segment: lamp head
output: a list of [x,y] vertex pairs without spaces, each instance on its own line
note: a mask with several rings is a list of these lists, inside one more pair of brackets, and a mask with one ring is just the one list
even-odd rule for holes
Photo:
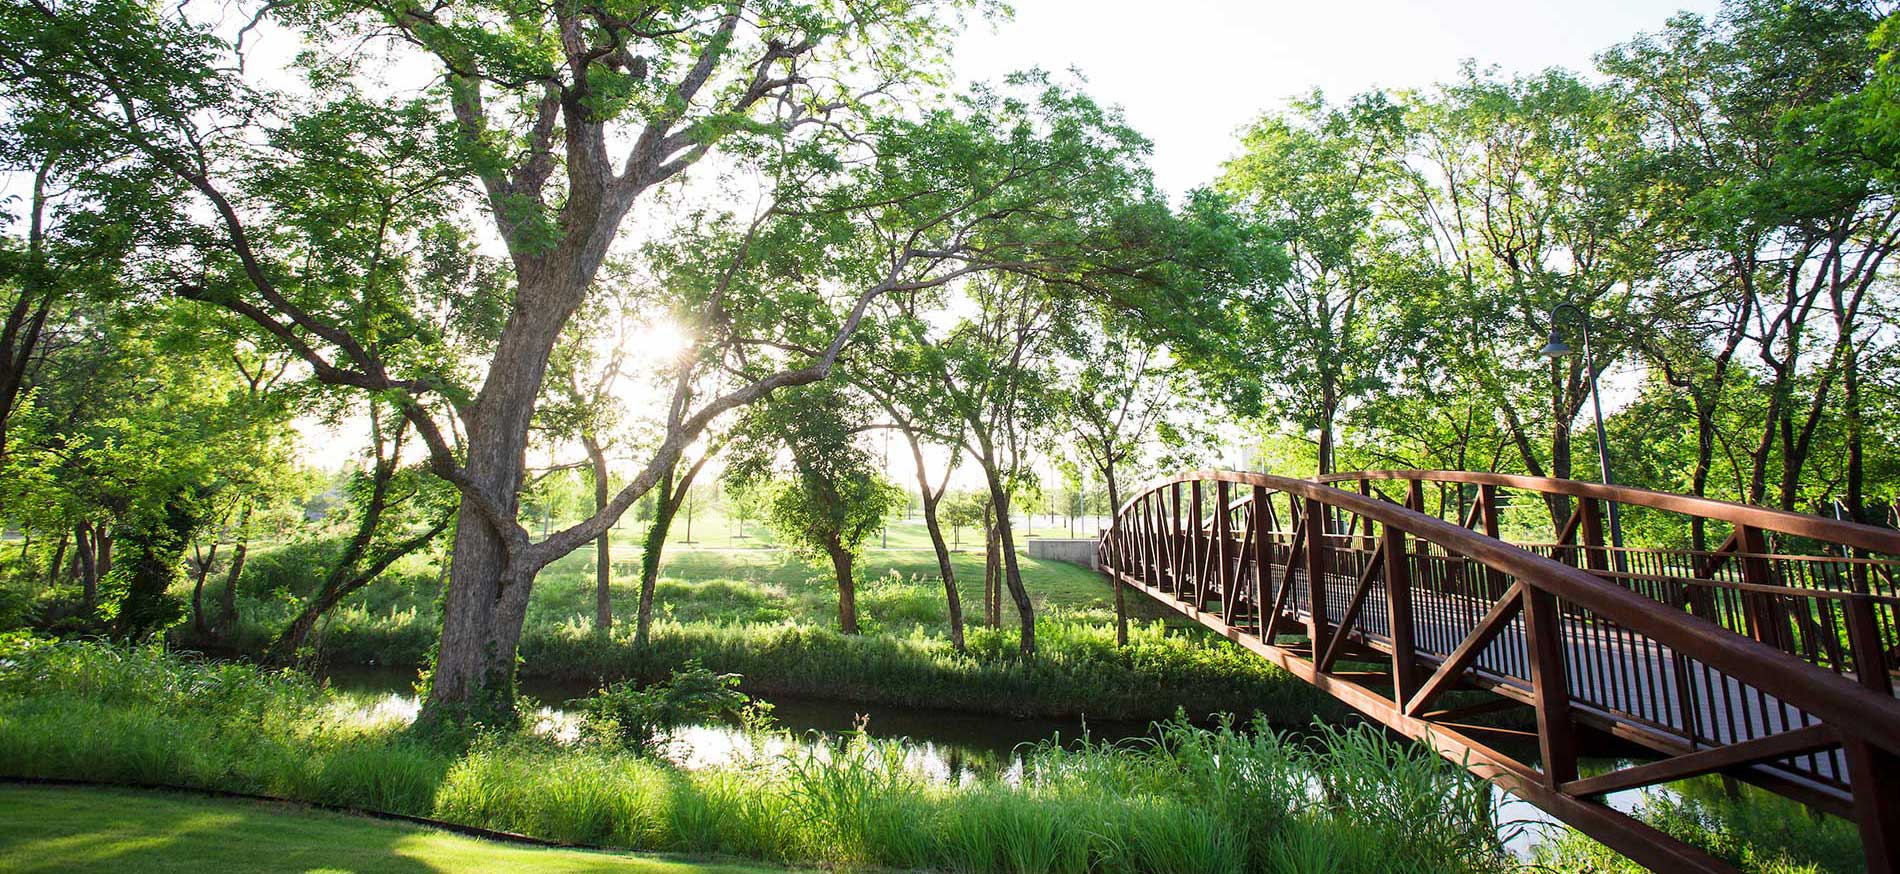
[[1540,350],[1540,355],[1553,359],[1563,358],[1571,354],[1573,350],[1564,341],[1553,324],[1553,326],[1546,345]]

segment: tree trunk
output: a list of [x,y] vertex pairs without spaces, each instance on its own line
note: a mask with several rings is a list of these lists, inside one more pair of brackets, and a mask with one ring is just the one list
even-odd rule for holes
[[642,558],[640,597],[637,609],[635,640],[636,646],[644,646],[649,638],[658,577],[660,572],[664,547],[671,525],[685,501],[694,481],[712,453],[708,452],[686,470],[675,485],[675,469],[666,470],[655,488],[657,493],[653,521],[645,539]]
[[[436,665],[430,679],[429,695],[417,720],[424,725],[465,720],[506,725],[514,716],[515,656],[534,572],[508,567],[503,539],[468,501],[458,510],[449,586],[444,598],[443,628]],[[521,476],[518,459],[482,473],[476,482],[493,494],[506,495],[506,511],[518,512],[516,494]]]
[[240,510],[236,528],[236,539],[224,587],[220,595],[220,610],[218,626],[224,634],[235,628],[239,620],[237,601],[237,592],[248,553],[249,526],[253,508],[251,501],[246,500]]
[[195,555],[197,566],[191,599],[191,611],[193,630],[196,637],[201,640],[209,636],[209,629],[204,617],[203,602],[203,590],[208,576],[214,564],[219,544],[214,541],[208,553]]
[[848,635],[860,634],[855,599],[854,559],[850,551],[835,542],[825,544],[825,548],[833,567],[839,594],[839,619],[841,632]]
[[1337,409],[1336,388],[1333,376],[1329,372],[1322,381],[1321,401],[1318,432],[1317,469],[1318,475],[1323,476],[1334,472],[1335,447],[1333,434]]
[[108,575],[112,567],[114,538],[107,522],[98,523],[95,536],[94,563],[95,561],[94,577],[95,583]]
[[60,539],[48,567],[46,580],[48,585],[56,584],[61,567],[64,563],[70,537],[70,533],[62,531]]
[[960,597],[950,552],[942,534],[937,509],[938,501],[929,496],[927,484],[923,500],[924,521],[935,552],[946,597],[947,614],[952,642],[955,649],[961,652],[967,647]]
[[[603,632],[612,628],[611,590],[611,525],[604,529],[596,540],[595,627]],[[590,435],[584,435],[583,440],[587,450],[593,471],[595,508],[597,514],[604,510],[609,501],[608,470],[605,455],[598,441]]]
[[984,584],[985,624],[992,629],[1000,627],[1000,558],[992,505],[986,501],[983,518],[985,569]]
[[491,522],[472,500],[463,499],[456,521],[449,586],[444,598],[443,625],[436,663],[418,722],[426,724],[462,719],[507,724],[514,720],[514,685],[517,649],[534,580],[540,568],[510,561],[505,534],[495,526],[516,524],[529,432],[551,354],[564,325],[582,300],[600,260],[590,251],[572,250],[564,245],[535,263],[531,272],[519,278],[513,316],[503,330],[489,365],[488,376],[466,421],[462,491],[485,495],[502,517]]
[[654,515],[643,543],[640,584],[634,639],[636,646],[644,647],[649,639],[658,577],[661,568],[664,546],[677,505],[671,500],[674,472],[670,469],[663,473],[657,488],[658,493],[654,509]]
[[947,614],[953,646],[958,652],[965,651],[966,643],[960,597],[949,549],[944,540],[938,515],[938,505],[942,497],[942,491],[933,493],[920,441],[907,429],[904,433],[912,451],[927,530],[939,565],[940,577],[945,590]]
[[1867,513],[1865,494],[1864,424],[1860,399],[1860,375],[1857,348],[1849,344],[1843,364],[1842,402],[1845,439],[1847,446],[1846,493],[1845,501],[1852,519],[1863,524],[1878,524],[1878,520]]
[[995,507],[997,541],[1001,553],[1002,577],[1016,606],[1020,623],[1020,650],[1023,655],[1033,655],[1036,650],[1034,608],[1022,581],[1019,563],[1014,551],[1014,542],[1010,516],[1010,503],[1000,475],[992,462],[985,465],[991,500]]
[[[1125,597],[1125,584],[1118,575],[1112,578],[1117,627],[1117,646],[1126,646],[1128,642],[1128,622]],[[1112,527],[1121,505],[1112,461],[1104,465],[1103,470],[1107,484]]]
[[[1552,451],[1550,468],[1552,477],[1558,479],[1570,479],[1572,472],[1571,458],[1572,446],[1572,432],[1568,422],[1560,418],[1553,430],[1551,444]],[[1552,521],[1553,533],[1560,533],[1571,514],[1571,503],[1568,496],[1554,493],[1545,495],[1548,511]],[[1557,415],[1561,417],[1561,399],[1554,404],[1559,408]]]
[[98,575],[91,527],[83,523],[76,526],[74,531],[75,541],[74,570],[82,588],[82,610],[84,615],[90,617],[96,612],[98,596]]
[[[1692,494],[1697,497],[1706,497],[1708,483],[1712,470],[1715,438],[1714,425],[1714,403],[1705,399],[1701,392],[1692,396],[1697,418],[1697,460],[1692,475]],[[1691,515],[1692,549],[1699,552],[1708,550],[1706,519],[1699,515]]]

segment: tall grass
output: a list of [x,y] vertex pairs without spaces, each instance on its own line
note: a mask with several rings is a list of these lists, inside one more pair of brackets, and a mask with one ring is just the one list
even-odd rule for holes
[[1385,871],[1403,863],[1431,873],[1506,869],[1482,783],[1417,747],[1392,743],[1369,729],[1318,733],[1313,744],[1258,726],[1205,729],[1172,720],[1143,743],[1035,747],[1015,772],[953,784],[932,779],[910,761],[903,744],[854,735],[840,745],[782,737],[729,767],[692,771],[614,749],[527,733],[485,735],[464,749],[446,749],[412,740],[401,723],[353,721],[330,692],[299,675],[185,660],[150,650],[127,651],[88,643],[50,643],[15,637],[0,645],[0,774],[184,785],[255,792],[412,814],[572,842],[640,849],[726,853],[786,863],[929,869],[977,874],[1089,874],[1100,872]]

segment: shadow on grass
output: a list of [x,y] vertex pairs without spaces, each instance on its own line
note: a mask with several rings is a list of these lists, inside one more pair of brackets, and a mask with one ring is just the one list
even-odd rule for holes
[[68,874],[72,872],[137,872],[153,874],[198,874],[202,872],[277,874],[440,874],[471,871],[518,874],[758,874],[777,869],[692,862],[586,851],[515,846],[454,835],[419,827],[278,804],[197,797],[181,793],[90,788],[0,785],[0,870],[22,874]]

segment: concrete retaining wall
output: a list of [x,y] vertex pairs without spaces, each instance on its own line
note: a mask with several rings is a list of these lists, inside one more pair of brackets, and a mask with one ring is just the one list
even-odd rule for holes
[[1094,539],[1045,538],[1038,537],[1027,539],[1027,554],[1032,558],[1062,561],[1079,564],[1092,570],[1096,569],[1095,559],[1098,541]]

